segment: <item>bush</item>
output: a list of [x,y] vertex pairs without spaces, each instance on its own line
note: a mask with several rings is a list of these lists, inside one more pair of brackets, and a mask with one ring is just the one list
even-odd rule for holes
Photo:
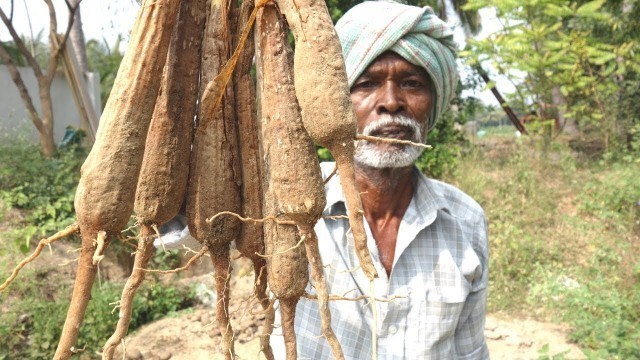
[[18,142],[5,145],[0,149],[0,182],[0,199],[6,206],[22,210],[25,214],[23,226],[9,232],[5,235],[20,245],[23,251],[27,251],[31,240],[35,237],[44,237],[59,230],[74,222],[74,210],[73,201],[80,174],[80,168],[86,156],[86,151],[75,144],[59,151],[55,156],[47,159],[42,157],[39,146]]
[[[523,314],[544,320],[564,321],[573,328],[570,338],[578,344],[590,359],[640,359],[640,244],[638,238],[640,227],[640,206],[636,205],[640,197],[640,163],[623,159],[580,163],[580,154],[571,153],[566,145],[554,143],[548,147],[527,138],[507,144],[494,138],[478,151],[473,151],[461,159],[458,174],[449,180],[471,195],[484,207],[489,221],[490,261],[490,286],[488,306],[490,311],[501,311],[518,315]],[[548,350],[541,349],[541,358],[549,358]]]
[[[64,287],[55,289],[55,296],[46,287],[27,283],[18,283],[21,298],[3,317],[3,321],[0,326],[0,359],[39,359],[52,358],[60,335],[69,304],[66,295],[71,289]],[[120,299],[123,284],[109,283],[102,288],[95,285],[92,294],[92,300],[89,305],[76,343],[81,347],[86,346],[85,354],[89,355],[99,351],[114,330],[118,319],[118,313],[113,304]],[[168,285],[144,283],[138,290],[134,301],[133,312],[129,330],[131,331],[147,323],[195,305],[195,293],[191,290]]]
[[427,143],[434,147],[431,149],[425,150],[416,163],[416,165],[423,173],[428,174],[429,177],[441,179],[446,176],[454,173],[458,165],[463,146],[468,145],[462,133],[454,128],[454,120],[451,112],[446,112],[436,124],[435,127],[428,132]]

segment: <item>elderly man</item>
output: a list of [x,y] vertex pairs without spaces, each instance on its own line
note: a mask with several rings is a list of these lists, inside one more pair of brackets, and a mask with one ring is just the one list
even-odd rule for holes
[[[422,151],[415,146],[359,141],[356,152],[356,181],[362,196],[369,248],[379,275],[371,288],[369,281],[359,269],[347,219],[334,216],[346,214],[344,198],[338,179],[334,176],[326,185],[327,203],[323,218],[316,227],[330,293],[348,298],[375,296],[375,313],[368,301],[335,300],[330,302],[333,328],[347,359],[372,359],[374,343],[378,359],[485,359],[489,356],[483,333],[488,279],[488,252],[486,220],[482,209],[473,199],[454,187],[425,177],[412,165]],[[335,27],[342,44],[353,104],[358,121],[358,132],[367,135],[424,142],[427,130],[434,124],[453,96],[458,79],[455,61],[455,46],[451,30],[429,7],[422,8],[386,2],[365,2],[348,11]],[[332,357],[328,344],[321,335],[320,318],[315,301],[302,299],[297,306],[296,325],[299,359],[326,359]],[[276,358],[284,358],[283,342],[276,329],[272,342]],[[322,168],[325,175],[333,170],[333,164],[324,163]]]

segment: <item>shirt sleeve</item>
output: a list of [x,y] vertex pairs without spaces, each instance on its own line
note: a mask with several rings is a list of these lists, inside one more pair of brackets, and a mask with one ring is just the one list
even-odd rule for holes
[[455,333],[455,343],[458,359],[489,359],[489,353],[484,334],[489,270],[488,237],[486,218],[483,215],[474,228],[474,241],[473,246],[481,264],[481,275],[472,284],[472,289],[467,298],[463,307]]

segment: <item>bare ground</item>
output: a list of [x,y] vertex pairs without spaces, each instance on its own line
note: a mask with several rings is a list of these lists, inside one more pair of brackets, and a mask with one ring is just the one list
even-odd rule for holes
[[[220,334],[216,327],[214,309],[210,306],[203,305],[190,311],[185,311],[176,317],[166,318],[144,326],[126,339],[127,359],[135,360],[140,359],[148,360],[168,359],[177,360],[220,359],[224,358],[218,349]],[[487,319],[485,331],[492,359],[504,360],[525,359],[538,359],[540,355],[539,351],[547,344],[549,357],[562,353],[565,359],[585,359],[584,355],[579,348],[567,341],[567,335],[570,330],[566,325],[561,324],[541,322],[531,319],[518,319],[498,314],[490,314]],[[239,260],[234,264],[235,279],[232,283],[232,300],[231,304],[232,320],[236,334],[235,348],[239,359],[264,359],[259,352],[259,341],[257,337],[261,330],[260,326],[263,318],[260,308],[252,298],[252,284],[253,276],[246,261]],[[212,288],[212,276],[206,274],[180,280],[192,284],[203,284]],[[201,272],[208,267],[205,263],[196,273]],[[122,358],[121,348],[118,358]]]
[[[174,276],[159,281],[179,281],[185,285],[195,285],[204,304],[143,326],[128,336],[125,341],[126,353],[122,354],[123,346],[119,347],[115,359],[148,360],[171,359],[177,360],[224,359],[219,350],[220,333],[217,329],[215,321],[213,281],[209,259],[205,259],[181,275],[179,280]],[[542,348],[548,346],[548,355],[563,354],[565,359],[585,359],[584,354],[566,339],[570,329],[566,325],[511,317],[501,314],[488,314],[485,330],[492,359],[538,359]],[[259,352],[259,342],[258,337],[264,317],[259,306],[252,295],[253,273],[247,259],[237,259],[233,264],[231,313],[233,326],[236,332],[235,348],[239,359],[263,359]],[[36,267],[50,279],[54,278],[62,282],[72,282],[75,274],[73,245],[62,241],[53,246],[52,252],[47,251],[26,267]],[[125,275],[121,267],[113,263],[108,255],[101,264],[101,278],[110,281],[124,281]],[[11,259],[4,257],[0,261],[5,264],[5,269],[16,263],[15,254],[9,255]],[[6,216],[0,223],[0,233],[7,230],[9,220]],[[5,250],[11,245],[3,244],[1,248]],[[16,281],[26,281],[20,275]],[[18,216],[14,212],[10,218]]]

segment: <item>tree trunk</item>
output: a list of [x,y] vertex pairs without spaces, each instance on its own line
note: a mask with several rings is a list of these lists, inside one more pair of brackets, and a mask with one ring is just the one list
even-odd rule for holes
[[53,123],[54,125],[53,106],[50,90],[50,86],[39,86],[39,94],[41,106],[41,118],[43,129],[39,134],[42,151],[44,157],[50,157],[56,152],[56,144],[54,138]]
[[[520,133],[524,134],[528,134],[524,126],[510,107],[503,98],[498,90],[494,84],[490,90],[499,103],[514,126]],[[486,71],[478,64],[473,67],[485,82],[486,84],[490,84],[491,80],[488,75]]]
[[577,136],[579,132],[576,122],[574,118],[565,118],[565,112],[566,102],[564,97],[560,90],[559,86],[555,85],[552,89],[551,96],[552,94],[552,102],[555,109],[557,109],[557,120],[560,127],[560,131],[565,134],[572,136]]

